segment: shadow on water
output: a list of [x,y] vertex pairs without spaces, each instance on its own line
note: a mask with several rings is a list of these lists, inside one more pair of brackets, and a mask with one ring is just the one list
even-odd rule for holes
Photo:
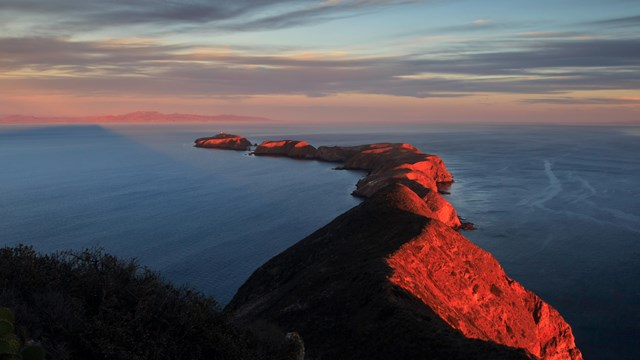
[[120,256],[134,257],[178,283],[185,282],[215,296],[223,303],[229,300],[239,285],[262,263],[356,204],[358,200],[348,196],[359,175],[331,170],[331,164],[311,162],[292,162],[279,158],[257,159],[243,152],[197,149],[185,144],[184,136],[173,137],[164,133],[159,139],[167,142],[166,147],[175,149],[174,153],[162,151],[100,126],[54,126],[54,127],[0,130],[0,165],[4,170],[0,175],[0,231],[3,235],[2,244],[28,243],[45,252],[98,245]]

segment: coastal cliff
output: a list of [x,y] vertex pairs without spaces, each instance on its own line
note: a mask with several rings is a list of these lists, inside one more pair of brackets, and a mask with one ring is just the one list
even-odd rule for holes
[[426,196],[429,191],[438,191],[438,183],[451,183],[453,179],[440,158],[434,155],[424,154],[414,147],[408,144],[396,143],[384,143],[345,147],[331,147],[323,146],[316,148],[304,141],[286,140],[279,141],[263,141],[252,154],[262,155],[282,156],[333,162],[340,162],[344,164],[338,169],[363,170],[369,171],[368,175],[357,183],[354,195],[364,197],[370,197],[379,190],[391,184],[403,183],[422,196]]
[[342,162],[341,168],[367,170],[369,174],[357,183],[354,195],[364,197],[365,201],[269,261],[252,274],[225,309],[241,325],[264,323],[301,334],[309,359],[582,359],[570,327],[556,310],[505,274],[497,260],[456,231],[461,225],[455,210],[438,192],[439,186],[454,181],[440,157],[422,153],[412,145],[387,143],[347,147],[314,147],[305,142],[285,140],[263,142],[255,151],[255,155],[269,155]]
[[253,153],[257,155],[287,156],[293,158],[314,159],[317,149],[304,141],[286,140],[282,140],[280,141],[265,141],[260,144]]

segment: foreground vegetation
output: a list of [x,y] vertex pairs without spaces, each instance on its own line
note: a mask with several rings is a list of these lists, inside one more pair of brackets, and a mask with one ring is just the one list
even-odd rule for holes
[[215,300],[189,288],[174,286],[162,279],[158,274],[140,266],[133,260],[121,260],[100,250],[88,250],[77,252],[62,252],[42,256],[29,246],[0,248],[0,306],[11,308],[15,314],[15,327],[25,339],[39,343],[45,350],[47,359],[238,359],[290,359],[299,356],[300,343],[294,343],[279,330],[268,328],[246,330],[234,326],[222,312]]

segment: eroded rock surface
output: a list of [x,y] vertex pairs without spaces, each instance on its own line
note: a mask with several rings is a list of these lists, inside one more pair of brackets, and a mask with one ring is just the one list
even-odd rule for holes
[[304,141],[287,140],[273,141],[267,141],[262,142],[256,149],[253,154],[258,155],[285,156],[295,158],[313,159],[316,157],[317,149]]
[[384,143],[345,147],[336,147],[321,146],[317,149],[304,141],[286,140],[280,141],[265,141],[256,148],[254,155],[265,155],[284,156],[334,162],[343,162],[341,169],[364,170],[369,171],[368,175],[357,183],[354,195],[365,197],[369,197],[379,190],[389,185],[397,183],[403,183],[418,193],[422,193],[426,190],[438,191],[438,183],[452,183],[453,178],[446,168],[443,161],[437,156],[423,153],[409,144],[397,143]]
[[246,150],[252,145],[250,141],[243,137],[236,135],[224,133],[220,133],[212,137],[199,138],[195,140],[195,147],[210,148],[226,149],[235,150]]
[[450,228],[434,221],[423,228],[420,234],[407,242],[387,258],[387,264],[393,269],[389,280],[419,298],[451,326],[470,338],[486,340],[516,348],[524,349],[536,357],[546,359],[580,359],[581,355],[575,344],[571,329],[558,312],[534,294],[506,275],[496,259]]

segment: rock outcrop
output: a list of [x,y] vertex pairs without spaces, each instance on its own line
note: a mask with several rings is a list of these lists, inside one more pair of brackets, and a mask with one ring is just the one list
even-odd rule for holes
[[369,197],[379,190],[389,185],[397,183],[403,183],[418,193],[426,195],[428,189],[437,192],[439,183],[451,183],[453,179],[440,158],[434,155],[425,154],[409,144],[395,143],[385,143],[346,147],[333,147],[321,146],[317,149],[305,141],[285,140],[279,141],[265,141],[256,148],[254,155],[268,155],[310,159],[333,162],[344,162],[340,169],[363,170],[369,171],[368,175],[357,183],[354,195],[365,197]]
[[304,141],[287,140],[273,141],[266,140],[262,142],[255,150],[252,154],[257,155],[285,156],[293,158],[312,159],[316,158],[317,149]]
[[210,148],[226,149],[235,150],[241,150],[245,151],[252,145],[250,141],[243,137],[236,135],[224,133],[220,133],[212,137],[199,138],[195,140],[195,147]]
[[397,144],[384,143],[356,147],[358,151],[345,158],[342,169],[353,169],[368,170],[369,174],[358,182],[354,194],[365,197],[370,197],[379,190],[391,184],[400,183],[404,184],[420,195],[426,195],[428,190],[438,193],[438,183],[452,183],[453,178],[446,168],[443,161],[437,156],[422,153],[414,147],[408,144]]
[[[507,275],[495,259],[456,231],[461,225],[455,210],[439,193],[438,187],[453,181],[442,160],[434,155],[424,154],[409,144],[378,144],[349,147],[313,147],[305,142],[288,141],[263,143],[262,154],[342,162],[342,169],[367,169],[368,175],[358,182],[355,194],[367,198],[362,203],[269,261],[252,274],[225,309],[241,324],[270,324],[288,332],[295,331],[301,335],[309,359],[525,359],[582,360],[570,327],[556,310]],[[294,150],[299,143],[304,150],[303,154]]]
[[422,229],[421,233],[404,244],[387,258],[387,263],[393,271],[389,280],[418,298],[452,327],[461,331],[466,337],[491,341],[511,347],[524,349],[537,358],[548,359],[580,359],[581,355],[575,344],[571,329],[558,312],[534,294],[506,275],[497,260],[458,233],[433,221]]

